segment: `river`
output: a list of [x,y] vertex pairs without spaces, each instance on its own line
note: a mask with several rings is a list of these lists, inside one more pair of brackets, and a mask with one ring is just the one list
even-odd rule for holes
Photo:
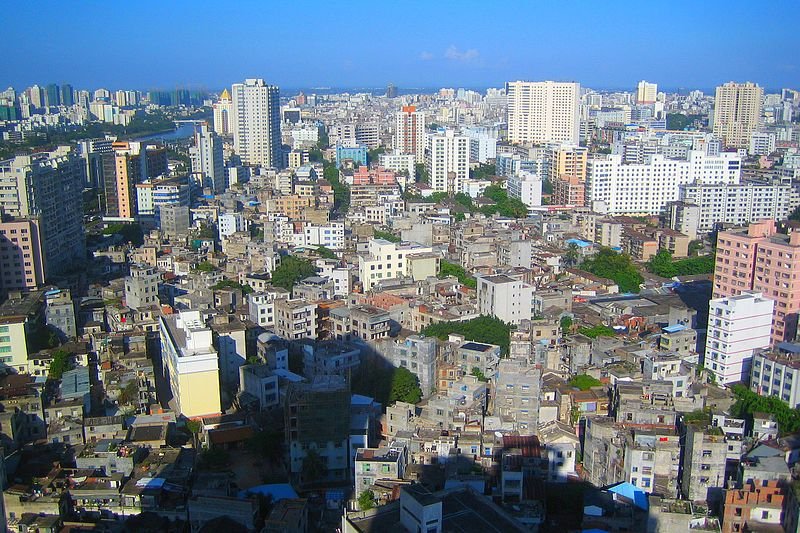
[[140,137],[133,139],[135,141],[160,140],[167,141],[172,141],[190,138],[194,135],[195,125],[190,123],[182,123],[181,125],[172,131],[161,132]]

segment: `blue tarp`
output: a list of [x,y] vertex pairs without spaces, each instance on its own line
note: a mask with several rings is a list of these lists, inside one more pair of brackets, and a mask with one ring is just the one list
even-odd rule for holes
[[645,492],[628,482],[622,482],[608,487],[608,491],[619,495],[631,501],[636,506],[643,510],[648,511],[649,509],[649,501]]
[[239,492],[237,496],[241,499],[248,498],[250,495],[259,494],[272,497],[272,501],[275,502],[285,499],[294,499],[299,497],[296,492],[290,484],[268,484],[266,485],[259,485]]

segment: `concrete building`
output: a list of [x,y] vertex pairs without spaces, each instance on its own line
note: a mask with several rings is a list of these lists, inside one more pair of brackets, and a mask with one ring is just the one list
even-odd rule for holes
[[188,234],[191,218],[189,207],[175,204],[161,205],[158,212],[158,225],[160,230],[168,237],[177,237]]
[[161,215],[160,211],[162,207],[169,205],[190,207],[192,187],[185,178],[167,178],[161,179],[148,180],[136,184],[135,189],[136,193],[137,211],[140,220],[147,220],[151,217],[156,223],[160,222]]
[[182,311],[175,315],[166,315],[159,318],[162,360],[165,374],[171,390],[176,412],[188,418],[197,418],[221,414],[219,365],[218,356],[212,342],[212,332],[203,322],[199,311]]
[[358,448],[354,463],[354,480],[355,494],[357,495],[373,486],[379,480],[390,480],[394,481],[404,479],[406,467],[408,463],[408,452],[406,446],[402,445],[390,446],[376,448]]
[[800,271],[800,232],[794,232],[790,235],[778,234],[773,219],[751,224],[747,229],[722,232],[718,234],[714,278],[713,298],[738,295],[744,291],[756,291],[775,302],[772,320],[772,341],[777,343],[786,340],[794,340],[797,333],[798,312],[800,312],[800,281],[795,279],[796,272]]
[[542,206],[542,179],[539,175],[525,171],[521,171],[509,177],[507,183],[508,196],[517,199],[530,208]]
[[206,122],[195,129],[194,144],[189,150],[192,172],[196,182],[203,188],[209,188],[213,194],[219,194],[225,191],[226,187],[225,166],[223,154],[223,146],[222,139],[210,128]]
[[401,154],[414,154],[416,163],[425,163],[425,116],[423,112],[417,110],[415,106],[405,106],[396,114],[394,145],[395,151]]
[[800,368],[800,348],[797,344],[780,343],[774,351],[758,351],[754,354],[750,377],[750,389],[765,397],[769,396],[779,398],[794,408],[800,406]]
[[271,168],[282,168],[279,90],[277,86],[267,85],[263,79],[247,79],[242,83],[234,84],[232,88],[233,118],[231,127],[234,140],[234,151],[240,156],[243,163]]
[[636,105],[650,105],[656,102],[658,91],[658,86],[654,83],[649,83],[643,80],[637,84],[636,99]]
[[355,306],[344,306],[335,308],[330,311],[331,325],[331,335],[337,339],[348,341],[356,339],[363,341],[372,342],[388,337],[391,326],[391,318],[387,311],[368,305],[359,305]]
[[406,183],[414,183],[416,180],[416,154],[407,154],[394,153],[390,154],[379,154],[378,166],[399,174],[404,174]]
[[[496,371],[495,382],[494,415],[500,417],[502,421],[511,423],[516,431],[523,435],[531,434],[537,431],[539,426],[539,412],[541,393],[541,377],[542,371],[539,366],[531,364],[526,360],[518,359],[505,359],[500,361]],[[574,456],[572,471],[574,472]]]
[[775,133],[767,132],[757,132],[752,133],[750,137],[750,142],[748,152],[750,155],[767,156],[775,152],[776,146],[776,137]]
[[762,112],[763,88],[751,82],[741,83],[728,82],[716,88],[713,121],[713,131],[714,135],[722,138],[727,147],[748,149],[750,142],[750,137],[759,127]]
[[777,531],[782,528],[784,511],[785,489],[777,480],[747,481],[742,488],[725,490],[723,517],[721,533],[736,533],[748,531]]
[[62,341],[73,339],[77,336],[77,330],[74,303],[69,289],[53,289],[44,293],[44,301],[45,305],[44,310],[46,324],[55,330],[58,334]]
[[[321,481],[335,481],[342,482],[350,480],[350,449],[348,444],[350,427],[350,390],[344,377],[332,375],[316,377],[311,383],[294,383],[289,386],[285,405],[285,415],[286,441],[289,451],[288,462],[290,478],[300,485]],[[310,479],[305,475],[311,470],[303,466],[309,462],[318,460],[322,464],[319,475]]]
[[506,83],[506,90],[508,106],[508,141],[515,144],[532,144],[552,142],[578,144],[580,120],[579,112],[580,92],[580,83],[562,83],[550,81],[536,82],[515,81]]
[[693,183],[702,184],[735,184],[739,182],[741,162],[738,153],[722,153],[718,156],[708,156],[700,151],[690,151],[687,160],[678,160],[668,159],[659,154],[653,155],[643,164],[624,164],[621,155],[615,154],[592,158],[587,163],[587,204],[592,206],[594,210],[614,215],[630,214],[651,215],[660,215],[670,201],[679,200],[679,185]]
[[681,201],[675,201],[667,203],[667,222],[670,228],[683,234],[688,236],[691,240],[696,240],[698,236],[698,229],[700,224],[701,206]]
[[728,385],[742,381],[746,382],[750,376],[750,369],[755,351],[769,346],[774,301],[762,297],[761,292],[745,291],[738,295],[712,299],[709,305],[708,318],[708,334],[706,340],[705,365],[714,375],[718,384]]
[[478,309],[479,313],[495,317],[510,324],[519,324],[521,320],[531,320],[533,316],[533,299],[534,287],[526,283],[503,274],[488,276],[477,276],[477,289]]
[[274,329],[276,334],[288,340],[312,339],[316,337],[317,332],[316,315],[317,304],[313,303],[309,303],[301,299],[279,299],[275,301],[275,324]]
[[218,229],[220,237],[228,237],[238,232],[242,232],[247,230],[247,221],[242,213],[224,213],[219,215],[218,220]]
[[278,288],[270,290],[255,292],[248,295],[248,308],[250,320],[262,327],[272,327],[275,323],[275,301],[278,299],[288,299],[289,293],[283,289]]
[[410,335],[404,339],[393,340],[390,355],[392,364],[396,367],[405,367],[418,378],[423,395],[426,396],[436,389],[437,347],[437,339],[418,335]]
[[354,166],[365,165],[367,164],[367,147],[363,145],[351,146],[346,146],[338,145],[335,150],[336,158],[335,160],[337,168],[348,162]]
[[689,424],[686,428],[685,444],[683,458],[683,470],[681,490],[683,498],[694,501],[720,501],[725,484],[725,472],[727,453],[726,440],[722,429],[709,426],[705,427],[698,424]]
[[[697,231],[708,232],[719,224],[744,225],[764,219],[785,220],[800,203],[800,199],[789,178],[774,179],[772,183],[750,182],[735,184],[679,184],[679,201],[695,206],[698,212]],[[685,219],[686,213],[685,207],[683,212],[674,215],[683,214]]]
[[443,133],[431,134],[426,137],[425,163],[429,176],[429,184],[435,192],[446,192],[453,194],[464,192],[465,183],[469,180],[469,154],[470,140],[467,136],[458,134],[454,131],[448,130]]
[[[35,226],[23,224],[7,226],[5,238],[7,252],[15,252],[14,248],[22,248],[22,261],[15,260],[6,269],[2,277],[17,286],[31,286],[37,283],[37,264],[35,245],[40,245],[45,280],[85,261],[85,240],[83,228],[83,206],[82,193],[85,180],[85,167],[81,158],[68,147],[60,147],[54,151],[22,156],[0,162],[0,186],[4,192],[0,198],[0,209],[5,215],[19,219],[35,219]],[[27,235],[19,233],[27,227]]]
[[125,278],[125,304],[129,307],[136,309],[141,309],[159,305],[158,290],[158,284],[161,278],[159,271],[155,267],[143,265],[132,265],[130,269],[130,275]]
[[246,364],[247,354],[247,327],[242,321],[229,315],[220,314],[214,317],[210,323],[213,344],[218,354],[220,382],[227,390],[236,391],[240,381],[239,368]]
[[112,143],[112,152],[103,154],[104,210],[106,216],[128,220],[136,218],[138,211],[136,184],[168,174],[166,147],[137,142],[118,141]]
[[[415,243],[393,243],[383,239],[370,239],[367,253],[358,255],[359,277],[365,291],[370,290],[374,285],[382,280],[393,279],[409,276],[416,281],[424,279],[429,275],[436,275],[436,270],[422,269],[416,273],[412,267],[410,259],[432,253],[432,248]],[[434,269],[438,269],[438,262],[434,260]]]
[[232,135],[233,107],[233,103],[229,92],[226,87],[220,95],[219,100],[212,105],[213,115],[213,126],[214,132],[218,135],[227,137]]
[[39,221],[35,218],[22,218],[18,219],[10,219],[0,222],[0,251],[4,260],[0,265],[0,290],[27,290],[34,289],[42,285],[45,281],[44,260],[42,245],[42,237],[39,230]]

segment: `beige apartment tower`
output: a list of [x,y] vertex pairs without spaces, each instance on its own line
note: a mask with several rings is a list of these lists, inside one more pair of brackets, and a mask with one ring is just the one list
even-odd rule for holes
[[741,83],[729,82],[716,88],[713,129],[714,135],[721,137],[727,147],[748,149],[751,135],[758,129],[762,110],[763,88],[751,82]]
[[510,143],[519,144],[565,143],[578,145],[579,141],[580,118],[579,113],[580,83],[547,81],[539,82],[515,81],[506,83],[506,90],[508,106],[508,135]]
[[647,105],[654,104],[657,99],[657,84],[642,80],[637,84],[636,103],[639,105]]

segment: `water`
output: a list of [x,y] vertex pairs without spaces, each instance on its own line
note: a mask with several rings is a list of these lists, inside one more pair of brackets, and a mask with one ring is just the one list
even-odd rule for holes
[[181,125],[172,131],[158,133],[136,138],[134,141],[159,140],[168,141],[172,141],[186,139],[191,137],[194,135],[195,125],[190,123],[182,123]]

